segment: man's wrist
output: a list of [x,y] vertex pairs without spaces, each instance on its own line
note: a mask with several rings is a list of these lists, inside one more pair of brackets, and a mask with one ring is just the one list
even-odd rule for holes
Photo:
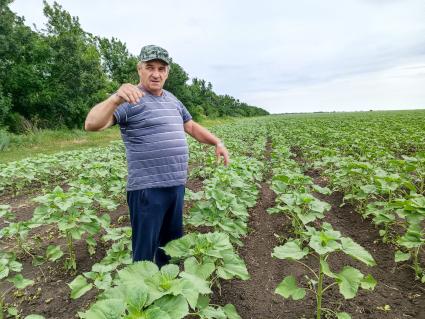
[[224,147],[225,146],[223,142],[219,140],[215,145],[217,147]]
[[116,91],[115,93],[111,95],[111,97],[113,100],[113,101],[117,106],[123,103],[123,101],[125,101]]

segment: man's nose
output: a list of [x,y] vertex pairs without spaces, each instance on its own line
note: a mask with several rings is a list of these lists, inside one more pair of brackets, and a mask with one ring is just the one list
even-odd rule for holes
[[152,76],[155,77],[159,77],[160,75],[160,74],[159,70],[153,70]]

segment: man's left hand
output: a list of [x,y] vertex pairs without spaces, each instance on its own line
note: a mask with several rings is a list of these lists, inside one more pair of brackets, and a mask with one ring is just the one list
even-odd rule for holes
[[227,150],[225,146],[220,142],[216,146],[215,152],[217,157],[217,161],[220,161],[220,157],[222,156],[224,161],[224,165],[227,166],[229,163],[229,155]]

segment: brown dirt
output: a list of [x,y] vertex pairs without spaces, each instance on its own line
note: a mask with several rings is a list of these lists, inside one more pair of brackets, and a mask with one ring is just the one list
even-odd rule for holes
[[[0,199],[0,205],[10,205],[12,211],[16,217],[15,221],[20,221],[25,220],[31,217],[34,209],[37,205],[37,203],[33,202],[32,199],[41,194],[39,191],[35,192],[27,193],[14,196],[12,195],[2,196]],[[2,218],[0,218],[0,228],[6,226]]]
[[187,181],[186,186],[188,188],[193,192],[197,192],[202,190],[203,188],[203,180],[198,178],[194,178],[196,179],[191,179]]

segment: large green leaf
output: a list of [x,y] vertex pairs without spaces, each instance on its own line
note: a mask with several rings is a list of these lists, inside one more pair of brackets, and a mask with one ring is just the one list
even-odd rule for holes
[[296,279],[294,276],[290,275],[290,276],[285,277],[283,281],[278,285],[275,291],[275,293],[276,293],[282,296],[287,299],[290,297],[294,300],[299,300],[304,298],[307,291],[303,288],[299,288],[297,285]]
[[35,281],[24,278],[21,274],[17,274],[13,277],[6,280],[14,284],[15,287],[19,289],[23,289],[28,286],[34,284],[34,282]]
[[8,266],[11,271],[17,272],[21,272],[23,267],[22,268],[22,263],[19,262],[15,260],[13,260],[9,262]]
[[9,274],[9,267],[6,266],[2,264],[0,264],[0,279],[6,278]]
[[340,243],[335,240],[334,237],[328,236],[327,232],[320,232],[316,233],[310,237],[309,246],[313,249],[320,255],[325,255],[332,252],[339,250],[341,247]]
[[125,309],[125,302],[121,299],[108,299],[106,300],[102,300],[98,301],[89,308],[89,310],[84,313],[79,313],[81,319],[117,319],[121,318],[124,313]]
[[213,306],[207,306],[199,311],[200,318],[205,319],[226,319],[227,317],[224,311],[221,307],[214,308]]
[[369,252],[350,238],[344,237],[342,237],[341,240],[342,247],[342,251],[354,258],[364,263],[369,266],[373,266],[377,264]]
[[172,257],[184,257],[188,256],[188,252],[189,252],[196,239],[196,234],[194,233],[190,233],[179,239],[174,240],[169,242],[166,246],[162,248],[165,252],[168,255]]
[[349,319],[353,318],[347,313],[345,312],[338,312],[337,314],[336,312],[337,318],[338,319]]
[[71,290],[71,299],[75,299],[79,298],[87,292],[92,289],[93,285],[93,284],[87,282],[86,278],[84,276],[80,275],[79,274],[72,282],[68,284]]
[[236,308],[232,304],[228,304],[223,307],[224,312],[226,315],[228,319],[242,319],[237,312]]
[[332,278],[336,278],[336,274],[331,271],[330,268],[329,264],[325,260],[321,258],[320,260],[320,264],[322,268],[323,273],[327,276]]
[[184,268],[187,273],[193,274],[201,278],[205,279],[209,278],[214,271],[215,270],[215,266],[213,262],[206,262],[202,264],[198,262],[196,258],[194,257],[190,257],[184,261]]
[[316,184],[314,184],[313,187],[314,190],[319,193],[326,195],[331,195],[332,193],[332,191],[327,187],[322,187]]
[[350,299],[355,297],[357,293],[360,284],[364,276],[360,271],[354,268],[349,266],[345,266],[342,271],[337,274],[337,282],[339,286],[339,292],[343,295],[345,299]]
[[55,261],[63,256],[63,254],[64,254],[59,245],[58,246],[54,245],[49,245],[46,250],[46,258],[51,261]]
[[180,280],[170,289],[173,294],[182,294],[187,300],[192,309],[195,309],[198,302],[199,294],[210,294],[211,290],[209,286],[209,282],[205,281],[205,280],[194,275],[187,273],[183,272],[179,275],[183,278]]
[[164,266],[163,266],[160,271],[162,274],[164,276],[169,279],[173,279],[176,278],[179,273],[179,266],[178,266],[174,264],[168,264]]
[[145,278],[150,278],[156,274],[159,270],[157,265],[152,262],[148,261],[141,261],[128,266],[118,272],[119,282],[124,283],[128,282],[129,283],[133,283],[135,280],[135,278],[140,278],[140,280],[147,279]]
[[[169,314],[158,307],[154,306],[150,307],[147,310],[143,311],[143,317],[140,318],[147,319],[171,319],[173,318],[169,316]],[[138,318],[140,317],[136,317],[134,318]]]
[[373,290],[375,287],[377,283],[377,282],[373,276],[369,274],[363,278],[361,282],[361,287],[362,289]]
[[411,254],[408,252],[409,253],[404,253],[398,250],[395,253],[395,262],[401,262],[409,260],[411,258]]
[[223,258],[223,265],[218,267],[217,268],[217,275],[221,278],[226,279],[230,279],[236,276],[237,277],[243,280],[248,280],[250,277],[248,271],[244,262],[241,258],[232,252],[228,250],[226,253],[222,252]]
[[309,205],[311,209],[312,210],[319,213],[323,213],[330,210],[331,206],[329,203],[316,199]]
[[127,306],[128,312],[129,310],[130,315],[135,314],[139,314],[145,306],[148,299],[148,294],[147,290],[140,286],[134,285],[130,287],[127,287],[130,289],[126,289],[126,294],[125,299]]
[[188,304],[184,297],[182,295],[176,296],[166,295],[161,298],[157,300],[156,300],[154,304],[159,307],[166,312],[167,312],[170,317],[174,319],[180,319],[185,317],[189,313],[189,309]]
[[275,247],[273,251],[272,256],[273,256],[280,259],[292,259],[299,260],[305,257],[309,252],[308,248],[306,247],[302,249],[301,248],[298,242],[294,241],[289,241],[284,244],[285,245]]

